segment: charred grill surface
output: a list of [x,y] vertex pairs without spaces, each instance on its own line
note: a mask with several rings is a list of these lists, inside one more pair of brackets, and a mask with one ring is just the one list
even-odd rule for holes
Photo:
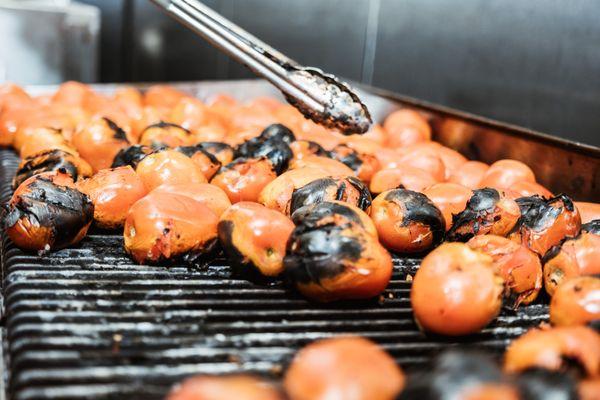
[[[6,353],[10,372],[9,399],[82,399],[86,398],[135,399],[161,399],[172,384],[193,373],[224,373],[238,371],[252,371],[269,376],[279,376],[297,349],[316,339],[346,334],[358,334],[375,340],[391,353],[403,367],[412,370],[424,364],[443,347],[455,344],[469,348],[486,349],[498,355],[512,339],[548,318],[546,306],[536,304],[511,312],[506,311],[480,334],[457,340],[423,335],[413,322],[409,299],[410,283],[406,279],[407,274],[414,274],[419,259],[395,258],[394,273],[389,287],[381,298],[367,301],[320,304],[309,302],[280,284],[261,286],[233,276],[224,259],[218,258],[203,270],[174,265],[169,267],[137,265],[123,252],[122,233],[91,232],[78,246],[61,250],[42,257],[21,252],[4,235],[2,239],[2,260]],[[11,151],[0,150],[0,192],[2,202],[6,202],[11,194],[10,183],[19,162]]]

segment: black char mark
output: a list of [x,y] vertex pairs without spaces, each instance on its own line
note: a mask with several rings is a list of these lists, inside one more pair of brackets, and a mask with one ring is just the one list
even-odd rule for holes
[[363,226],[359,215],[351,208],[342,203],[325,202],[327,201],[316,204],[305,206],[296,210],[291,216],[292,220],[296,226],[304,223],[313,224],[320,223],[325,218],[332,217],[335,215],[340,215],[352,222]]
[[148,146],[142,145],[133,145],[126,148],[120,150],[116,155],[111,166],[113,168],[129,165],[135,169],[139,163],[147,156],[153,153],[155,150]]
[[329,153],[330,157],[336,160],[341,162],[356,172],[362,167],[363,161],[358,152],[349,147],[345,145],[338,145]]
[[521,216],[518,221],[514,230],[524,227],[535,232],[541,231],[552,225],[552,224],[564,210],[572,212],[576,209],[573,202],[567,195],[561,194],[549,199],[545,199],[537,195],[519,198],[516,201],[520,208]]
[[453,400],[463,398],[468,390],[475,388],[481,385],[504,383],[503,375],[493,360],[486,355],[478,353],[451,351],[447,351],[434,359],[430,367],[422,372],[414,375],[407,380],[407,385],[396,400],[404,400],[414,399],[427,400]]
[[163,129],[166,128],[174,128],[182,130],[187,134],[191,134],[189,130],[177,124],[163,121],[160,121],[157,123],[149,125],[145,128],[144,129],[141,134],[143,135],[143,133],[150,129],[155,128],[159,128]]
[[111,130],[115,133],[113,133],[113,138],[118,140],[122,140],[128,142],[128,140],[125,131],[114,122],[108,118],[104,117],[103,119]]
[[271,139],[274,139],[282,141],[289,145],[291,143],[296,140],[295,136],[291,130],[287,127],[281,124],[271,124],[264,129],[258,137],[264,141]]
[[284,141],[276,137],[264,139],[259,136],[248,140],[238,146],[235,152],[236,158],[242,157],[253,158],[264,156],[271,162],[277,175],[279,175],[287,169],[289,162],[293,158],[293,153],[288,144]]
[[445,232],[445,221],[442,213],[432,201],[425,195],[421,193],[404,189],[395,189],[386,194],[385,200],[391,202],[401,205],[406,209],[404,216],[403,214],[402,226],[408,226],[414,223],[419,223],[429,227],[433,236],[432,245],[435,247],[443,241]]
[[57,185],[45,177],[40,177],[28,185],[29,190],[9,206],[9,210],[5,220],[5,228],[13,227],[21,219],[29,219],[33,225],[50,228],[53,240],[50,244],[53,249],[68,246],[81,230],[84,227],[92,221],[94,210],[93,204],[89,197],[76,189]]
[[198,144],[201,145],[204,150],[210,153],[216,157],[220,154],[224,152],[230,152],[233,159],[234,150],[231,146],[225,143],[219,142],[202,142]]
[[[500,195],[497,190],[490,188],[476,189],[468,201],[465,210],[453,216],[452,226],[448,232],[447,237],[449,241],[457,241],[466,242],[477,234],[482,226],[493,221],[487,221],[486,218],[494,212],[496,205],[500,199]],[[463,228],[472,223],[472,231],[466,233],[458,232],[459,229]]]
[[578,399],[576,387],[576,382],[570,374],[560,371],[554,371],[538,368],[533,368],[522,373],[517,377],[516,382],[519,391],[520,399],[525,400],[540,400],[545,399],[568,400],[574,400]]
[[13,180],[13,189],[15,189],[23,182],[30,177],[44,172],[55,171],[59,171],[67,174],[71,176],[73,180],[77,180],[78,176],[78,171],[77,166],[72,163],[69,159],[70,155],[64,151],[56,149],[57,150],[50,150],[35,154],[26,158],[17,171]]
[[581,231],[596,235],[600,235],[600,219],[596,219],[582,225],[581,227]]
[[[371,195],[368,189],[361,181],[354,177],[348,177],[343,179],[329,178],[318,179],[309,183],[293,192],[290,205],[290,213],[293,213],[300,208],[305,206],[333,200],[342,200],[347,197],[347,191],[356,190],[359,194],[358,201],[355,205],[363,210],[369,209],[372,200]],[[328,198],[333,191],[335,198]]]
[[205,155],[210,161],[212,163],[220,166],[221,164],[217,158],[213,154],[208,151],[200,144],[196,145],[190,146],[180,146],[175,148],[175,150],[191,158],[197,153],[199,152]]

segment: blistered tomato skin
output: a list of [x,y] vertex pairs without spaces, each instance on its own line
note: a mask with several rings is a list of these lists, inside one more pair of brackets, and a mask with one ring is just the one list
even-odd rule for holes
[[377,345],[369,340],[358,337],[339,337],[330,339],[321,340],[308,345],[297,353],[286,373],[284,380],[284,387],[291,400],[323,400],[334,399],[371,400],[393,400],[402,389],[404,385],[405,379],[403,372],[396,364],[393,358]]
[[128,165],[135,169],[140,161],[144,159],[147,155],[151,154],[156,150],[151,147],[143,145],[132,145],[122,149],[115,155],[110,168],[114,168]]
[[411,291],[411,302],[415,318],[420,327],[426,331],[449,336],[459,336],[478,332],[498,315],[502,304],[502,296],[504,289],[503,279],[495,272],[492,258],[484,253],[470,249],[467,245],[460,243],[444,243],[427,255],[423,260],[413,280]]
[[583,325],[596,320],[600,320],[600,278],[589,276],[583,276],[574,278],[558,286],[553,295],[550,306],[550,320],[553,325],[562,326]]
[[290,161],[293,157],[293,152],[288,145],[295,139],[292,132],[284,126],[279,124],[275,124],[268,127],[257,137],[252,138],[242,143],[235,149],[235,158],[252,158],[265,157],[270,160],[277,174],[283,173],[288,167]]
[[343,201],[358,207],[364,211],[368,211],[371,205],[372,200],[371,195],[367,187],[356,177],[351,176],[344,178],[324,178],[315,180],[294,191],[291,198],[290,209],[291,214],[302,207],[309,205],[313,205],[325,201]]
[[155,152],[143,158],[138,164],[136,168],[136,172],[142,180],[148,192],[165,183],[206,183],[207,181],[200,167],[192,159],[181,153],[175,150],[167,150],[169,149]]
[[374,174],[378,171],[380,167],[377,158],[372,155],[359,153],[346,145],[338,145],[332,149],[329,153],[332,158],[341,162],[353,170],[358,178],[364,182],[369,182]]
[[563,370],[574,363],[587,377],[592,378],[600,376],[600,335],[592,329],[584,326],[573,326],[571,327],[558,327],[546,329],[532,329],[514,341],[508,348],[504,357],[504,370],[509,373],[514,373],[534,368],[542,368],[556,371]]
[[514,242],[506,238],[494,235],[480,235],[472,238],[466,244],[471,248],[483,252],[492,257],[495,270],[505,280],[505,289],[506,305],[511,308],[516,308],[521,304],[528,304],[536,299],[542,287],[542,266],[538,256],[533,252],[524,246]]
[[[288,241],[284,265],[286,277],[305,296],[316,301],[325,302],[343,299],[360,299],[371,298],[381,293],[390,281],[392,270],[392,260],[390,255],[380,244],[375,234],[365,229],[360,215],[362,211],[344,203],[335,203],[323,202],[313,207],[307,206],[295,212],[293,218],[297,225]],[[343,212],[337,212],[338,208]]]
[[234,149],[229,145],[225,143],[219,142],[201,142],[196,145],[201,145],[204,150],[211,154],[223,165],[229,164],[234,158]]
[[168,193],[186,196],[191,198],[205,205],[209,208],[219,217],[232,205],[226,193],[220,188],[214,185],[206,183],[184,183],[180,184],[174,183],[166,183],[154,189],[151,193]]
[[459,213],[465,209],[467,202],[473,194],[472,190],[467,187],[455,183],[441,182],[426,188],[422,191],[438,208],[443,214],[446,225],[446,230],[449,230],[452,224],[453,215]]
[[125,166],[112,169],[105,169],[98,172],[90,178],[77,182],[76,186],[82,192],[89,196],[94,205],[94,219],[97,225],[102,228],[113,229],[123,226],[125,220],[130,207],[137,201],[147,194],[146,188],[141,180],[130,166]]
[[492,234],[500,236],[506,236],[515,226],[519,220],[521,212],[517,203],[513,200],[507,197],[503,192],[490,188],[479,189],[474,191],[472,196],[467,203],[466,208],[461,212],[453,217],[452,225],[448,232],[447,237],[447,241],[466,241],[474,236],[479,235]]
[[373,200],[371,216],[376,226],[380,240],[385,247],[393,251],[403,253],[419,253],[430,249],[438,245],[443,239],[445,231],[445,222],[441,211],[424,194],[404,189],[394,189],[380,194]]
[[239,158],[221,168],[211,181],[211,184],[218,186],[226,192],[231,202],[236,203],[242,201],[257,201],[262,190],[272,181],[277,177],[276,173],[271,162],[265,156],[260,158],[252,159]]
[[41,173],[25,180],[15,191],[8,204],[4,224],[6,232],[13,242],[20,248],[35,251],[47,251],[63,248],[78,243],[85,235],[93,219],[94,207],[89,197],[75,188],[75,184],[70,176],[59,171]]
[[297,139],[290,129],[284,125],[278,123],[276,124],[272,124],[268,126],[263,130],[259,136],[260,139],[264,140],[275,139],[284,142],[289,145]]
[[193,146],[185,146],[174,148],[178,151],[188,156],[199,166],[207,180],[210,180],[216,173],[220,169],[221,165],[220,161],[212,154],[204,149],[203,145],[195,145]]
[[15,189],[23,182],[30,177],[44,172],[57,171],[68,174],[75,181],[81,178],[86,178],[92,175],[92,168],[85,160],[74,154],[57,149],[53,150],[43,151],[28,157],[21,161],[13,179],[13,188]]
[[130,209],[125,222],[124,231],[124,242],[126,251],[139,263],[158,263],[168,260],[182,260],[188,263],[196,263],[213,250],[217,241],[217,231],[218,217],[208,206],[188,196],[170,193],[151,193],[136,202]]
[[543,258],[544,266],[544,283],[547,292],[552,296],[559,285],[575,277],[589,275],[600,274],[600,220],[595,220],[590,223],[582,225],[581,232],[578,236],[566,240],[559,245],[553,247],[547,252]]
[[373,237],[377,238],[378,234],[373,220],[363,211],[354,205],[341,201],[328,201],[305,206],[298,209],[291,215],[292,221],[297,225],[301,224],[304,219],[308,217],[313,221],[349,221],[358,225]]
[[107,118],[100,118],[91,121],[75,133],[72,140],[73,144],[79,153],[92,167],[95,173],[101,169],[109,168],[112,164],[115,157],[120,150],[125,148],[130,145],[124,130],[111,120]]
[[20,148],[18,148],[20,157],[24,159],[44,151],[61,150],[73,154],[77,154],[77,152],[66,140],[59,129],[45,128],[35,128],[30,131],[34,132],[28,137]]
[[300,140],[292,142],[289,146],[293,153],[293,159],[301,159],[307,156],[313,156],[311,155],[320,156],[327,156],[327,152],[322,146],[315,142],[306,140]]
[[261,280],[265,277],[274,277],[280,275],[283,270],[283,257],[285,256],[286,244],[294,226],[291,220],[279,212],[253,202],[240,202],[232,206],[221,215],[218,227],[219,238],[224,251],[228,258],[234,265],[235,272],[240,275],[248,277],[253,280]]
[[177,124],[161,121],[159,122],[148,126],[142,131],[139,142],[140,144],[149,146],[156,145],[164,145],[168,147],[175,147],[188,145],[190,141],[190,132],[186,129]]
[[213,376],[206,375],[192,377],[175,386],[167,396],[166,400],[259,400],[284,400],[284,398],[275,387],[270,384],[250,375],[229,375]]
[[579,232],[581,225],[581,218],[577,209],[574,205],[572,201],[568,196],[562,194],[550,199],[546,199],[536,196],[521,198],[516,200],[520,208],[521,213],[521,217],[513,232],[510,233],[509,238],[525,245],[541,256],[544,256],[551,247],[557,245],[563,240],[568,237],[576,236]]

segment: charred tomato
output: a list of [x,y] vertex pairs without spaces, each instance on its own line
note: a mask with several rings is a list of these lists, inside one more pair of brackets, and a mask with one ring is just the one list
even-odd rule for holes
[[210,183],[217,186],[226,192],[231,202],[236,203],[242,201],[257,201],[262,190],[267,185],[277,177],[276,173],[271,162],[264,156],[259,158],[239,158],[221,168],[213,178]]
[[203,145],[195,145],[193,146],[185,146],[174,148],[178,151],[186,155],[192,159],[199,166],[207,180],[209,180],[214,176],[221,166],[220,161],[212,154],[204,149]]
[[224,400],[229,399],[234,400],[284,400],[284,398],[274,386],[256,377],[249,375],[233,375],[215,376],[204,375],[188,378],[173,388],[167,396],[165,400]]
[[186,129],[177,124],[161,121],[160,122],[147,126],[142,132],[139,140],[140,144],[149,146],[156,145],[164,145],[171,148],[175,147],[188,145],[190,141],[190,132]]
[[141,145],[132,145],[122,149],[115,155],[110,168],[114,168],[128,165],[135,169],[137,166],[137,164],[147,156],[155,151],[155,149],[149,146]]
[[574,278],[559,285],[553,294],[550,306],[550,320],[554,325],[561,326],[582,325],[596,320],[600,320],[600,278],[589,276],[583,276]]
[[127,138],[126,132],[114,122],[107,118],[99,118],[92,120],[73,135],[72,142],[79,153],[92,167],[95,173],[101,169],[109,168],[112,164],[115,157],[120,150],[126,148],[130,145]]
[[16,188],[27,179],[33,176],[44,172],[57,171],[68,174],[75,181],[81,178],[85,178],[92,175],[92,168],[87,162],[78,156],[60,149],[39,152],[30,156],[21,161],[13,179],[13,188]]
[[229,145],[225,143],[219,142],[200,142],[199,145],[201,145],[204,150],[216,157],[219,162],[223,165],[230,163],[234,158],[234,149]]
[[368,211],[371,205],[372,198],[368,188],[356,177],[351,176],[344,178],[332,178],[332,177],[317,179],[293,191],[290,206],[290,214],[302,207],[319,203],[325,201],[343,201],[358,207],[364,211]]
[[138,164],[136,168],[136,172],[142,180],[148,192],[164,183],[205,183],[207,181],[200,167],[192,159],[177,151],[168,149],[155,152],[143,158]]
[[367,154],[360,153],[345,145],[338,145],[332,149],[329,153],[332,158],[341,162],[353,170],[359,179],[365,182],[370,182],[372,176],[380,169],[379,162],[375,156]]

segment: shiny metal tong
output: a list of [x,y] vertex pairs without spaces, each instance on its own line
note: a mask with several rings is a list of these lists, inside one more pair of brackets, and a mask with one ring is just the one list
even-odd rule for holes
[[152,0],[169,14],[179,20],[213,44],[269,81],[283,93],[287,100],[308,118],[327,127],[336,128],[346,134],[366,133],[372,121],[368,109],[346,83],[341,82],[334,76],[312,67],[303,67],[258,39],[197,0]]

